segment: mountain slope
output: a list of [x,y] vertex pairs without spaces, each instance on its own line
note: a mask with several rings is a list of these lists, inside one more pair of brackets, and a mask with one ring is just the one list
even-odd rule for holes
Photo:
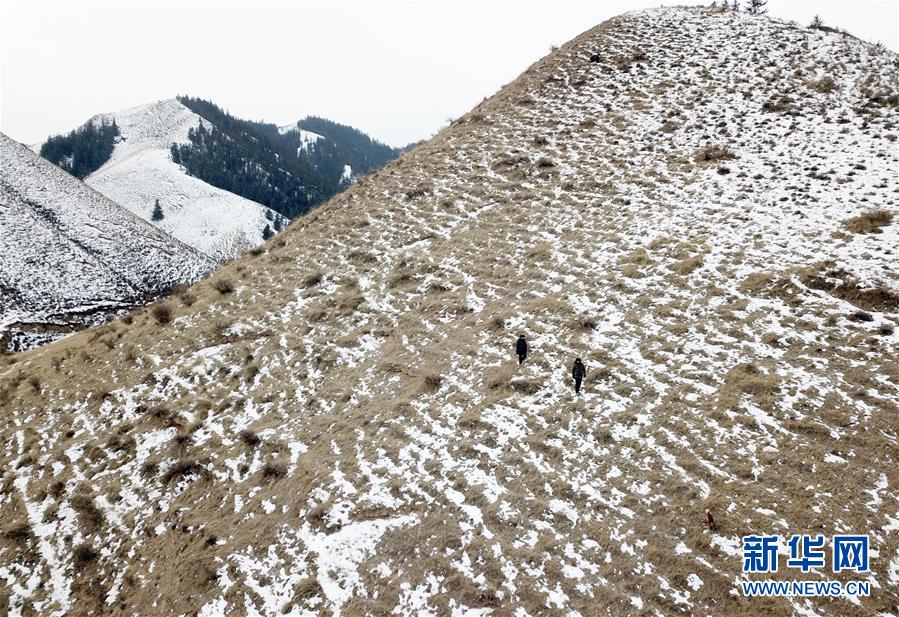
[[[13,614],[27,607],[41,614],[466,614],[756,614],[891,615],[899,603],[899,444],[896,427],[899,375],[893,356],[899,299],[896,275],[896,55],[857,40],[760,17],[703,9],[668,8],[625,14],[589,31],[530,67],[520,78],[433,138],[293,223],[258,255],[246,255],[195,287],[191,306],[169,300],[177,319],[161,329],[148,312],[25,354],[3,369],[2,461],[0,590]],[[740,538],[747,533],[870,533],[872,596],[859,599],[745,599],[739,596]],[[584,357],[589,373],[584,394],[575,398],[567,376],[575,356]],[[520,369],[512,355],[519,332],[531,339],[532,355]],[[719,523],[716,532],[704,528],[707,507]]]
[[194,282],[214,265],[212,261],[141,220],[16,142],[0,133],[0,269],[0,349],[17,348],[53,338],[113,311],[131,307],[180,283]]

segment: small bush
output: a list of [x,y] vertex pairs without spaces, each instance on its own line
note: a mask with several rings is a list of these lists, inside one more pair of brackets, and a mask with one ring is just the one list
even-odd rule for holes
[[826,76],[818,80],[809,81],[807,84],[810,89],[822,93],[829,93],[837,89],[837,84],[830,76]]
[[882,324],[878,330],[878,334],[882,336],[890,336],[894,334],[894,326],[889,324]]
[[870,313],[863,311],[859,310],[852,313],[849,317],[850,320],[857,322],[871,322],[875,319],[873,317]]
[[104,520],[103,514],[97,507],[94,502],[93,497],[85,493],[77,493],[71,499],[71,506],[80,516],[81,521],[88,531],[93,531],[99,528],[102,524]]
[[388,288],[394,288],[402,286],[407,284],[413,281],[413,276],[411,272],[405,271],[400,271],[395,274],[389,279],[388,284]]
[[251,448],[258,446],[261,442],[261,438],[257,434],[252,431],[248,429],[244,429],[239,433],[239,437],[242,442]]
[[185,432],[180,432],[175,436],[173,440],[178,446],[183,448],[187,446],[191,442],[192,438],[192,434]]
[[309,274],[303,279],[302,283],[304,287],[311,287],[320,284],[324,277],[324,273],[316,271]]
[[429,188],[422,186],[406,189],[405,195],[409,200],[415,199],[421,197],[425,195],[429,192]]
[[773,97],[764,103],[762,107],[764,111],[775,113],[786,113],[794,110],[794,105],[792,100],[785,96],[780,96],[778,97]]
[[541,389],[542,384],[534,380],[528,379],[512,379],[508,384],[516,393],[528,395],[536,394]]
[[73,558],[75,562],[79,567],[83,567],[96,560],[99,554],[90,544],[80,544],[73,548]]
[[728,160],[736,158],[735,154],[730,149],[725,146],[717,145],[709,145],[694,152],[694,160],[700,163],[713,162],[723,160]]
[[552,168],[557,165],[553,161],[546,157],[541,157],[536,164],[537,167],[543,169]]
[[200,476],[204,477],[208,475],[208,471],[201,465],[197,462],[193,461],[179,460],[162,475],[161,482],[168,485],[172,480],[179,479],[191,476]]
[[286,465],[270,461],[263,466],[262,473],[263,478],[268,479],[279,479],[285,477],[287,473]]
[[191,292],[185,290],[178,295],[184,305],[189,307],[193,305],[197,300],[197,296]]
[[167,324],[171,322],[173,314],[173,311],[170,305],[166,304],[161,304],[154,307],[151,312],[155,320],[159,324]]
[[235,288],[233,282],[229,279],[221,278],[223,279],[217,279],[212,285],[215,290],[222,294],[228,294],[233,292]]
[[159,468],[158,461],[151,460],[146,462],[141,466],[140,473],[144,476],[148,477],[156,475]]
[[23,544],[30,540],[33,536],[29,523],[23,522],[14,523],[3,528],[1,535],[8,540],[19,544]]
[[442,377],[436,374],[428,374],[423,377],[423,386],[426,391],[430,392],[434,392],[438,390],[442,382]]

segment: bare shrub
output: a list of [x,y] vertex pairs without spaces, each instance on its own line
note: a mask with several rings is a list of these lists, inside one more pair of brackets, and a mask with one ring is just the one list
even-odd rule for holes
[[432,373],[423,376],[422,380],[423,384],[423,389],[428,392],[435,392],[439,389],[442,382],[442,376]]
[[202,477],[206,477],[210,474],[201,464],[195,461],[182,460],[178,461],[174,464],[165,472],[161,478],[161,482],[166,485],[173,481],[193,476]]
[[853,321],[860,322],[872,322],[874,319],[872,315],[866,311],[858,310],[849,315],[849,319]]
[[536,394],[542,387],[541,383],[532,379],[513,379],[508,382],[508,384],[514,392],[521,394],[530,395]]
[[424,196],[430,192],[430,188],[426,186],[418,186],[406,190],[405,193],[406,198],[412,200]]
[[811,90],[822,93],[829,93],[837,89],[837,83],[829,76],[825,76],[820,79],[807,82],[807,85]]
[[212,285],[213,289],[224,295],[225,294],[229,294],[233,292],[235,288],[233,283],[230,279],[224,278],[220,278],[213,282]]
[[173,313],[172,307],[167,304],[159,304],[152,309],[151,312],[156,322],[161,325],[170,323],[172,319]]
[[261,442],[261,438],[254,432],[248,429],[244,429],[239,433],[239,437],[242,442],[251,448],[258,446]]
[[73,559],[79,567],[84,567],[96,560],[99,555],[98,551],[94,547],[89,544],[84,543],[78,545],[73,548]]
[[324,276],[323,272],[318,271],[314,271],[305,276],[301,283],[305,287],[312,287],[319,284],[323,280]]
[[781,95],[782,96],[776,96],[771,98],[763,104],[762,109],[765,111],[775,113],[786,113],[794,110],[794,102],[789,97]]
[[33,536],[30,525],[26,522],[17,522],[5,526],[0,533],[4,538],[18,544],[26,544]]
[[79,515],[80,519],[86,530],[90,532],[95,531],[100,528],[104,521],[103,513],[97,508],[91,495],[84,493],[77,493],[71,497],[71,506]]
[[287,473],[287,469],[285,465],[271,461],[269,461],[262,467],[262,477],[265,479],[279,479],[285,477]]
[[730,149],[725,146],[719,145],[709,145],[697,150],[694,154],[694,160],[700,163],[713,162],[723,160],[728,160],[736,158],[735,154]]
[[177,295],[181,300],[184,305],[189,307],[193,305],[197,300],[197,296],[188,290],[184,290]]

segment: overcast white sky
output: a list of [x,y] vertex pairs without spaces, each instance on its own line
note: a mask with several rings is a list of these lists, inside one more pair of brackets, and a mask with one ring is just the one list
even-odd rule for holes
[[[561,44],[613,15],[639,8],[661,6],[657,1],[575,2],[324,2],[174,1],[60,2],[0,0],[0,130],[21,142],[35,143],[52,133],[68,131],[94,115],[185,94],[207,98],[241,117],[287,125],[310,113],[352,125],[393,146],[425,138],[510,81],[555,44]],[[866,40],[880,41],[896,51],[899,0],[769,0],[770,14],[807,24],[817,12],[828,25],[838,26]],[[676,4],[710,4],[710,0],[695,2],[680,0]]]

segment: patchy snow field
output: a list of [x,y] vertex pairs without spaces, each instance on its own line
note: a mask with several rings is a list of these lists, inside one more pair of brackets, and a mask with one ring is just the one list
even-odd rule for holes
[[[703,9],[668,8],[625,14],[574,39],[432,139],[292,224],[257,256],[246,255],[168,303],[175,319],[163,327],[147,311],[1,363],[0,603],[9,614],[247,615],[895,615],[899,606],[899,370],[895,361],[897,306],[897,56],[854,38],[760,17]],[[868,533],[872,542],[871,597],[859,599],[741,599],[740,536],[751,533]],[[575,356],[584,357],[589,375],[579,398],[567,378]],[[533,353],[520,369],[512,354],[518,333],[527,334]],[[715,515],[718,531],[705,529],[706,508]]]

